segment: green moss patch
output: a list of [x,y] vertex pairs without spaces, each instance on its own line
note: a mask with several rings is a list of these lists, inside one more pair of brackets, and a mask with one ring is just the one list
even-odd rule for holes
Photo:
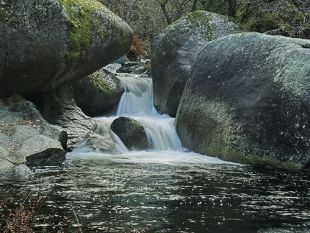
[[248,3],[244,3],[240,5],[237,13],[237,22],[244,30],[249,31],[254,31],[263,32],[275,30],[279,31],[283,35],[294,37],[298,37],[296,30],[296,25],[299,25],[303,27],[310,27],[310,25],[305,25],[306,18],[310,18],[310,14],[306,14],[302,12],[292,3],[288,1],[280,4],[275,1],[273,2],[264,2]]
[[99,13],[101,11],[107,12],[105,7],[100,3],[94,0],[59,0],[59,2],[63,7],[69,18],[69,51],[67,57],[69,62],[72,63],[79,61],[85,52],[91,45],[93,41],[93,31],[97,29],[100,33],[101,39],[106,39],[107,35],[107,32],[102,32],[99,28],[103,25],[102,18]]

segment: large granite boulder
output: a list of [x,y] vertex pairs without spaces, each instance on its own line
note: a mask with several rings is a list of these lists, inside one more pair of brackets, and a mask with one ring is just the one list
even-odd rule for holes
[[196,57],[206,43],[220,37],[230,34],[238,32],[237,26],[233,23],[229,21],[227,17],[213,13],[201,11],[197,11],[183,17],[165,29],[154,41],[152,47],[152,73],[154,93],[154,105],[159,112],[175,116],[187,79],[188,80],[192,65]]
[[184,91],[177,116],[177,131],[184,145],[197,152],[219,157],[226,160],[256,164],[291,165],[297,165],[306,164],[310,159],[310,40],[295,39],[278,36],[270,36],[258,33],[242,33],[221,38],[207,44],[200,54],[195,63],[189,80]]
[[102,69],[73,84],[73,92],[75,100],[77,104],[87,116],[97,116],[106,112],[117,106],[125,90],[120,80],[116,76],[116,75]]
[[65,159],[65,153],[67,141],[67,134],[59,127],[50,124],[45,121],[39,112],[31,102],[27,101],[21,97],[17,96],[9,98],[0,101],[0,170],[12,168],[21,164],[25,164],[29,166],[39,166],[60,165]]
[[112,131],[120,138],[126,147],[130,150],[144,150],[148,148],[148,144],[147,135],[145,130],[143,126],[137,121],[131,118],[124,117],[120,117],[113,121],[113,122],[111,126]]
[[63,85],[80,79],[94,72],[103,66],[127,53],[132,40],[132,31],[128,25],[104,6],[95,0],[42,0],[38,1],[28,0],[0,0],[0,98],[16,93],[29,96],[48,90],[57,88]]

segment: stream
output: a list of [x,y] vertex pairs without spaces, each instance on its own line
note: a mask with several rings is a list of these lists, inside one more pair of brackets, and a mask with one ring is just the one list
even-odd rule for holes
[[[131,74],[122,74],[118,76],[124,84],[126,91],[122,97],[117,110],[113,116],[106,116],[95,118],[108,125],[106,133],[111,135],[118,149],[118,153],[111,155],[89,150],[85,148],[79,148],[68,155],[66,165],[62,168],[38,169],[26,178],[11,174],[0,174],[0,198],[16,197],[20,194],[31,196],[43,195],[48,198],[36,217],[34,228],[37,232],[56,232],[61,229],[68,232],[138,232],[197,233],[211,233],[234,232],[239,233],[262,232],[310,232],[310,173],[305,171],[287,171],[275,169],[265,169],[227,162],[216,158],[190,152],[183,147],[174,127],[175,119],[158,113],[153,105],[152,80]],[[122,142],[110,129],[111,122],[121,116],[132,117],[142,124],[146,131],[149,147],[147,151],[128,151]]]

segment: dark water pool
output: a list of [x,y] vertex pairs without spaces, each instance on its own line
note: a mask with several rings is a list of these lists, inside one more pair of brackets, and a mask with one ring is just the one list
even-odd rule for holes
[[[207,233],[234,232],[238,233],[263,232],[310,232],[310,174],[306,172],[293,172],[271,169],[257,169],[247,166],[202,162],[187,160],[175,162],[171,160],[163,162],[154,160],[149,161],[133,160],[126,158],[110,159],[96,157],[84,159],[74,159],[69,165],[62,169],[54,169],[38,170],[28,178],[21,178],[8,174],[0,174],[0,200],[10,197],[20,201],[23,198],[35,196],[47,196],[46,200],[38,212],[34,226],[35,232],[57,232],[60,228],[65,232],[129,232],[129,229],[148,229],[148,232],[184,232]],[[3,208],[0,213],[5,213]],[[0,222],[4,223],[3,217]],[[165,157],[165,153],[160,156]]]

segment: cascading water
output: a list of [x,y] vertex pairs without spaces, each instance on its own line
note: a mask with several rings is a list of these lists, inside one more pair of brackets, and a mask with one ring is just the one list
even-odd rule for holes
[[[125,91],[121,99],[116,112],[114,115],[107,117],[100,117],[95,119],[102,122],[106,131],[102,133],[107,136],[116,144],[116,153],[105,153],[105,157],[107,160],[109,154],[112,155],[113,160],[122,159],[141,162],[144,161],[151,162],[171,162],[190,161],[195,162],[199,160],[199,163],[203,162],[210,163],[225,163],[221,159],[205,156],[203,156],[198,154],[185,152],[185,148],[183,148],[175,128],[175,119],[167,115],[161,114],[157,112],[153,104],[153,86],[152,79],[141,75],[124,73],[122,74],[117,74],[117,76],[124,85]],[[149,147],[147,151],[129,151],[120,139],[111,129],[111,125],[114,120],[121,116],[124,117],[128,117],[136,120],[144,127],[147,137]],[[102,153],[91,153],[85,154],[83,148],[75,151],[71,157],[86,158],[94,156],[102,157]],[[115,71],[115,67],[110,66],[110,70],[111,72]]]
[[160,115],[156,111],[152,103],[153,99],[152,90],[152,80],[149,78],[142,78],[137,75],[128,75],[120,75],[119,78],[122,82],[125,87],[125,92],[122,97],[119,104],[117,111],[117,116],[127,116],[148,115]]
[[126,74],[118,76],[119,78],[125,86],[125,92],[122,97],[118,107],[116,116],[126,116],[134,119],[141,123],[145,129],[151,149],[158,151],[169,150],[179,151],[183,151],[182,145],[175,129],[174,124],[175,119],[168,116],[159,114],[154,107],[153,102],[153,95],[152,80],[149,78],[143,78],[138,75],[133,75]]

